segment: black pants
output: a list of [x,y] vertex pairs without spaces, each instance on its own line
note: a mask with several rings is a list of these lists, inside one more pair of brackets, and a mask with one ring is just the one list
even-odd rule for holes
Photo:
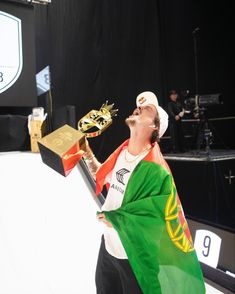
[[118,259],[114,257],[108,253],[105,247],[104,241],[104,237],[102,235],[102,240],[99,253],[96,270],[96,282],[97,294],[142,294],[142,292],[134,274],[129,263],[128,259]]

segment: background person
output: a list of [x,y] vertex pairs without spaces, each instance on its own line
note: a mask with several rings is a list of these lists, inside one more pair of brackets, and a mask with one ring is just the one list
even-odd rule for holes
[[184,115],[184,110],[182,104],[180,103],[178,94],[175,90],[171,90],[169,93],[169,97],[170,101],[168,103],[169,124],[169,125],[171,140],[171,151],[176,153],[179,152],[184,152],[185,150],[185,143],[181,120]]

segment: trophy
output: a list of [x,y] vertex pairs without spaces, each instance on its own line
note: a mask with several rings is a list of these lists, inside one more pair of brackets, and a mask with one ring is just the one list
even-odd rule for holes
[[108,104],[108,101],[105,102],[99,110],[92,110],[83,117],[78,121],[78,130],[75,129],[68,125],[65,125],[39,140],[38,141],[39,150],[41,155],[42,161],[49,166],[62,175],[67,176],[72,170],[77,163],[83,156],[86,143],[86,138],[89,138],[98,136],[112,124],[112,117],[116,116],[118,110],[113,108],[114,104]]
[[[92,110],[78,121],[78,130],[85,134],[86,138],[94,137],[98,136],[112,124],[112,117],[117,115],[117,113],[118,109],[113,109],[114,104],[108,105],[108,101],[106,101],[106,103],[101,106],[100,110]],[[90,132],[86,131],[90,130]]]

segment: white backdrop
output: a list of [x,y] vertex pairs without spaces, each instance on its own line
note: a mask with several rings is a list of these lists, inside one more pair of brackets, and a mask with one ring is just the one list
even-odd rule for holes
[[[99,208],[93,198],[94,196],[87,181],[82,175],[81,168],[74,168],[67,178],[63,177],[41,162],[40,154],[13,152],[8,153],[0,153],[0,294],[95,294],[95,270],[103,226],[96,219],[96,212]],[[222,294],[222,292],[206,284],[207,294]]]
[[90,294],[95,293],[95,268],[103,226],[96,221],[96,212],[99,208],[92,197],[92,193],[81,175],[81,171],[75,167],[70,175],[66,178],[57,173],[41,162],[40,154],[13,152],[8,153],[0,153],[0,294],[62,294],[85,293]]

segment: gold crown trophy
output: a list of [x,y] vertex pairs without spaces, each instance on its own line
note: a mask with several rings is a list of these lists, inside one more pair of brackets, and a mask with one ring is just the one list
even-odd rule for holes
[[[116,116],[117,114],[118,109],[113,109],[114,104],[112,104],[108,105],[108,101],[101,106],[100,110],[92,110],[83,117],[78,121],[78,130],[85,134],[86,137],[89,138],[98,136],[109,127],[112,123],[112,117]],[[90,132],[86,132],[91,129],[97,129]]]
[[108,104],[108,101],[105,102],[99,110],[92,110],[83,117],[78,121],[78,130],[73,128],[68,125],[65,125],[49,134],[38,141],[39,150],[41,155],[42,161],[50,167],[56,171],[64,176],[67,176],[82,157],[83,156],[86,143],[86,138],[90,138],[98,136],[108,128],[112,123],[112,117],[116,116],[118,109],[113,109],[114,104]]

